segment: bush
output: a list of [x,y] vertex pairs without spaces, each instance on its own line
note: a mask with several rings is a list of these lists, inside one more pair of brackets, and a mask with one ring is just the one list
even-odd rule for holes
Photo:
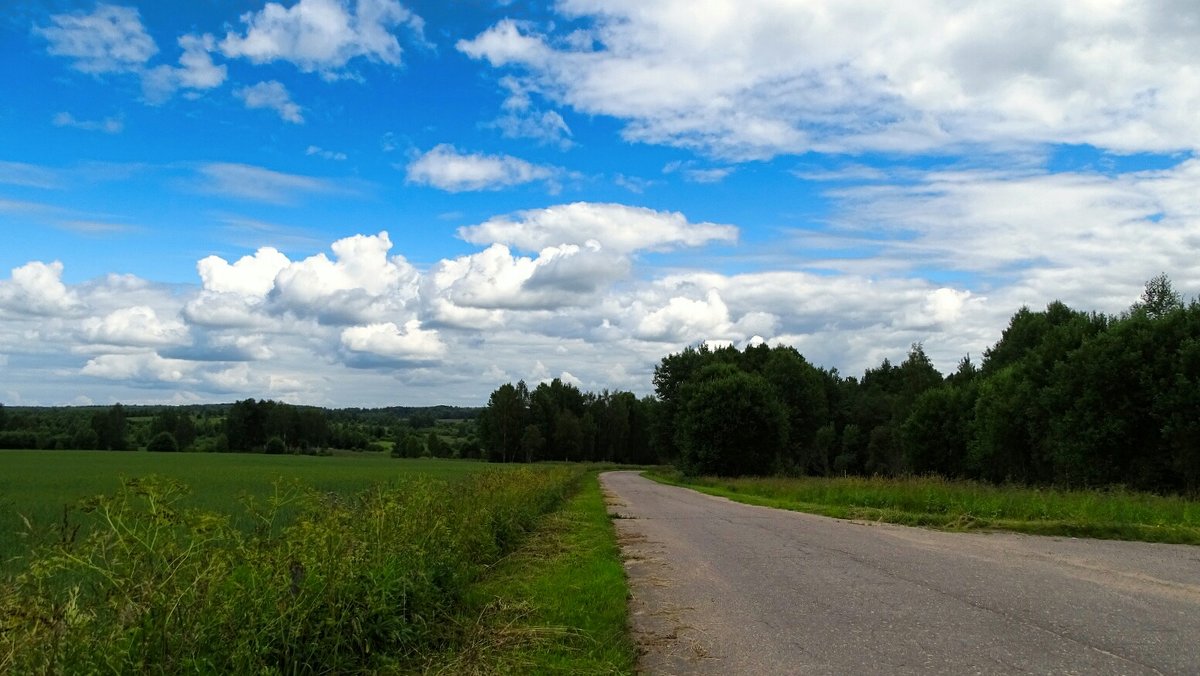
[[283,454],[288,450],[285,443],[279,436],[272,436],[267,442],[265,446],[265,452],[268,454]]
[[175,437],[171,433],[163,431],[153,437],[147,445],[147,451],[154,452],[175,452],[179,450]]

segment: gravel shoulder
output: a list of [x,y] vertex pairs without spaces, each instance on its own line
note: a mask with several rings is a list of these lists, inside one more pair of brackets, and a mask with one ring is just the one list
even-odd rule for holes
[[631,588],[631,626],[642,649],[639,670],[652,674],[897,673],[1059,673],[1126,674],[1200,673],[1200,547],[1004,534],[947,533],[890,525],[861,523],[747,505],[647,480],[633,471],[601,474],[626,562]]

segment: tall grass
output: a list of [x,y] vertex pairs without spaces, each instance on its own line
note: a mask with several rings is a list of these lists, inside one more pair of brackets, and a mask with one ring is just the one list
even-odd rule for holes
[[746,502],[846,518],[865,519],[954,530],[977,529],[999,529],[1033,533],[1181,543],[1200,544],[1200,502],[1179,497],[1162,496],[1116,488],[1104,490],[1067,490],[995,485],[934,477],[882,478],[848,477],[826,478],[750,478],[684,477],[678,473],[660,472],[650,477]]
[[117,493],[90,501],[82,510],[95,522],[86,536],[76,537],[68,519],[58,542],[38,551],[27,570],[0,587],[0,673],[182,672],[336,673],[402,668],[437,642],[444,622],[478,573],[509,551],[540,515],[558,506],[580,477],[579,469],[556,467],[484,472],[451,482],[422,477],[378,486],[348,497],[283,483],[268,497],[247,506],[256,528],[236,528],[227,514],[182,506],[186,488],[177,480],[158,478],[127,480]]

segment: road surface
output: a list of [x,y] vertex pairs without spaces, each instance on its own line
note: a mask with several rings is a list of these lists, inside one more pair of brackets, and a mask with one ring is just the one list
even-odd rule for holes
[[650,481],[633,472],[612,472],[601,475],[631,578],[631,626],[643,652],[640,671],[653,674],[863,674],[952,673],[1200,674],[1200,547],[1002,534],[945,533],[891,525],[859,523],[742,504]]

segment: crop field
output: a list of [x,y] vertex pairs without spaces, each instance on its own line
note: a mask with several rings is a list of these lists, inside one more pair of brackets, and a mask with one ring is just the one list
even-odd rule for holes
[[347,494],[362,490],[375,483],[395,481],[419,476],[453,480],[483,470],[498,467],[487,463],[430,459],[398,460],[378,453],[348,453],[327,457],[286,455],[113,452],[87,451],[0,451],[0,574],[13,569],[13,559],[28,553],[31,538],[39,540],[56,535],[53,531],[62,523],[64,508],[90,497],[117,491],[122,479],[157,475],[181,481],[189,491],[180,500],[182,506],[226,513],[240,523],[245,515],[240,505],[246,497],[261,501],[273,493],[277,484],[299,482],[319,491]]
[[[562,639],[589,647],[613,645],[602,671],[625,671],[632,660],[623,626],[625,591],[611,533],[591,475],[583,466],[500,467],[460,461],[408,461],[361,454],[320,458],[252,455],[33,452],[0,454],[7,567],[0,581],[0,672],[190,671],[249,672],[404,672],[428,670],[432,655],[461,655],[464,640],[478,646],[481,632],[510,637],[512,621],[493,614],[473,632],[463,633],[464,617],[477,617],[479,604],[491,608],[488,572],[504,570],[529,584],[490,587],[529,590],[504,601],[505,608],[535,608],[549,598],[584,607],[596,597],[570,601],[573,585],[539,584],[571,548],[553,519],[584,485],[589,522],[592,534],[575,546],[586,565],[570,564],[564,571],[616,566],[617,576],[601,583],[611,600],[603,627],[562,632]],[[538,621],[521,635],[534,638],[532,648],[505,638],[516,664],[557,657]],[[519,555],[529,563],[514,571],[495,564]],[[554,538],[555,557],[545,558],[547,538]],[[71,505],[63,528],[63,505]]]

